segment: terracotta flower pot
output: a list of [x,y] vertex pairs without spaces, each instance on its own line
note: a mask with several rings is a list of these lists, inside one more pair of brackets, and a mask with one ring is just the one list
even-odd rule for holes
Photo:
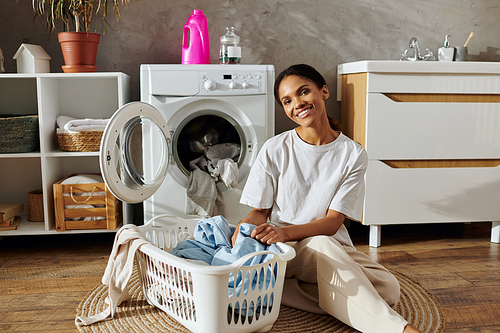
[[65,73],[86,72],[94,72],[98,69],[95,65],[98,44],[100,40],[100,35],[96,33],[76,32],[63,32],[58,34],[58,37],[61,47],[65,64],[62,68]]

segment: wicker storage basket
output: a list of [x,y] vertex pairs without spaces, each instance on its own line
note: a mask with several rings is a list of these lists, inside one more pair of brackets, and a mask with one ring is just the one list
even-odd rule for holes
[[39,132],[38,115],[0,115],[0,153],[21,153],[30,152],[38,149],[39,143]]
[[28,220],[35,222],[43,222],[44,220],[43,196],[43,193],[41,189],[35,190],[28,193]]
[[86,152],[99,151],[102,137],[104,131],[88,131],[74,132],[66,131],[61,129],[57,129],[57,137],[60,147],[62,151],[73,152]]
[[[106,187],[105,183],[79,184],[61,184],[66,177],[53,185],[54,203],[56,226],[57,231],[92,229],[103,229],[114,230],[121,224],[123,216],[121,201],[115,198],[111,192]],[[67,178],[74,176],[73,174]]]

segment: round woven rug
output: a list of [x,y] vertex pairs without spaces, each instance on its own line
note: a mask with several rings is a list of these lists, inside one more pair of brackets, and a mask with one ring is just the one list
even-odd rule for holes
[[[129,301],[123,303],[117,310],[113,319],[83,327],[77,327],[80,332],[121,332],[181,332],[190,333],[190,331],[159,309],[151,305],[145,300],[137,271],[135,271],[130,281],[129,292],[131,296]],[[433,296],[421,285],[400,273],[391,271],[399,280],[401,287],[401,296],[400,301],[395,310],[405,318],[411,324],[426,333],[439,333],[444,331],[444,318],[439,304]],[[305,333],[320,332],[336,333],[359,332],[330,316],[314,314],[291,308],[281,305],[279,317],[269,333]],[[78,306],[77,315],[92,316],[104,310],[107,306],[105,299],[107,295],[107,286],[100,284],[87,294]]]

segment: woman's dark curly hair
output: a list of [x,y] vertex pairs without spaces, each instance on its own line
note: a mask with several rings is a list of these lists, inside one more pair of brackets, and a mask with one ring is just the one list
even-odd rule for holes
[[[282,71],[277,77],[275,81],[274,88],[274,95],[276,100],[281,106],[282,104],[279,98],[279,87],[283,79],[289,76],[296,76],[308,79],[314,83],[315,83],[318,88],[321,89],[326,86],[326,82],[324,78],[316,69],[309,65],[305,64],[297,64],[289,67]],[[332,117],[328,116],[328,120],[331,128],[337,131],[342,131],[342,128],[339,122]]]

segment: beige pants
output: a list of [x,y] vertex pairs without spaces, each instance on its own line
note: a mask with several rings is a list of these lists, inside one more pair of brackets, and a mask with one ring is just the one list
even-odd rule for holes
[[297,243],[289,243],[296,249],[296,257],[288,262],[282,304],[288,306],[315,313],[328,313],[350,326],[362,332],[369,333],[402,333],[408,322],[390,307],[399,302],[400,292],[399,282],[387,269],[373,261],[365,254],[352,247],[342,244],[332,237],[324,236],[309,237]]

